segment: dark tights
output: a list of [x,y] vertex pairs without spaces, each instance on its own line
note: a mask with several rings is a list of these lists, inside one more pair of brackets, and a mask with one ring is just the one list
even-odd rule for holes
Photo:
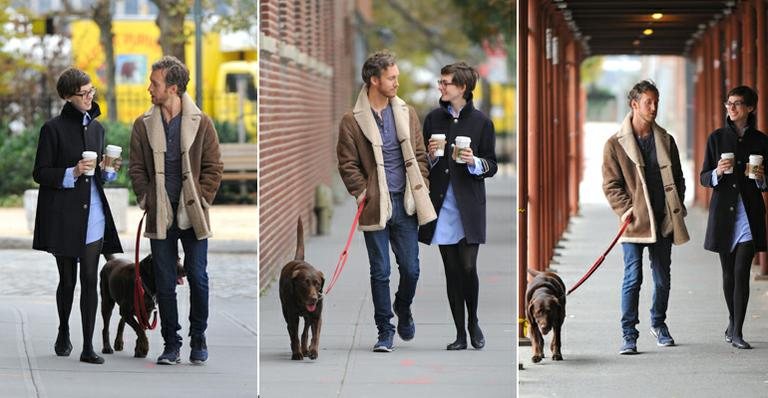
[[749,287],[750,269],[755,252],[753,241],[738,243],[733,252],[729,253],[720,253],[720,258],[723,276],[723,291],[729,313],[729,327],[733,337],[743,337],[742,332],[742,328],[745,318],[749,295]]
[[443,262],[446,276],[447,294],[457,333],[457,337],[466,339],[466,331],[464,323],[465,317],[464,306],[466,305],[469,325],[476,325],[478,321],[477,315],[479,283],[476,266],[479,244],[467,244],[464,238],[458,243],[453,245],[440,245],[439,247]]
[[[97,291],[98,264],[102,246],[102,239],[85,246],[84,254],[80,259],[80,281],[81,285],[80,306],[83,335],[83,351],[92,350],[92,339],[95,323],[98,300]],[[69,332],[69,318],[71,311],[76,283],[78,258],[72,257],[56,256],[59,275],[59,282],[56,294],[57,305],[59,320],[59,333]]]

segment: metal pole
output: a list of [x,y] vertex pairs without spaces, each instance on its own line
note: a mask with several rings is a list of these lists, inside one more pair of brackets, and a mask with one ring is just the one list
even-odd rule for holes
[[194,5],[195,36],[195,83],[196,91],[195,96],[196,102],[199,108],[203,109],[202,88],[202,76],[203,72],[202,67],[202,13],[201,0],[195,0]]

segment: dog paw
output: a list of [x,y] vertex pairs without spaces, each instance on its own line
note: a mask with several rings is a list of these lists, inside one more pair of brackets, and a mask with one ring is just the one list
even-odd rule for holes
[[293,353],[291,359],[294,360],[303,360],[303,354],[301,353]]
[[318,358],[318,354],[317,350],[311,350],[308,355],[311,360],[314,360]]
[[137,358],[146,358],[148,353],[146,352],[148,351],[142,351],[137,349],[136,351],[135,349],[134,357]]
[[114,350],[117,351],[122,351],[124,347],[123,341],[116,340],[114,344]]
[[558,353],[554,353],[552,357],[552,360],[557,361],[562,361],[563,359],[562,354]]
[[535,355],[533,356],[532,357],[532,361],[533,363],[537,363],[541,362],[541,361],[543,357],[542,355]]
[[102,353],[105,354],[113,354],[114,352],[112,348],[110,347],[105,347],[102,349]]

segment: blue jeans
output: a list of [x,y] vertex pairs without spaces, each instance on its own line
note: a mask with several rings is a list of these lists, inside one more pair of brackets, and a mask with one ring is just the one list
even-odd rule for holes
[[395,296],[395,305],[399,311],[409,311],[415,292],[419,275],[418,242],[418,224],[416,216],[408,216],[405,212],[402,193],[390,194],[392,209],[392,215],[383,230],[378,231],[364,232],[365,239],[370,265],[370,277],[373,303],[375,312],[374,317],[379,333],[385,333],[394,334],[395,327],[389,322],[393,315],[389,287],[390,267],[389,246],[390,242],[397,263],[400,276],[398,290]]
[[642,257],[643,249],[647,247],[649,251],[650,263],[654,284],[652,303],[650,311],[651,321],[651,326],[657,328],[665,325],[670,287],[670,274],[672,237],[668,238],[659,238],[655,244],[622,243],[624,255],[624,276],[622,290],[622,300],[621,304],[622,316],[621,321],[623,337],[638,337],[639,333],[635,326],[639,323],[638,312],[639,293],[642,282]]
[[176,295],[176,286],[177,276],[176,267],[178,255],[178,241],[181,240],[184,253],[184,268],[186,272],[190,291],[190,312],[189,316],[190,326],[189,336],[196,336],[203,335],[207,328],[209,292],[207,270],[207,239],[197,240],[193,229],[179,230],[174,215],[174,221],[164,240],[150,239],[151,250],[156,266],[155,279],[161,323],[161,332],[166,346],[180,348],[182,343],[182,339],[177,332],[181,329],[178,319],[178,311]]

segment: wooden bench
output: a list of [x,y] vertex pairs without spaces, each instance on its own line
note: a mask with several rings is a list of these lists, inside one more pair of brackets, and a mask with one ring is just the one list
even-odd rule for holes
[[220,147],[224,173],[222,179],[225,181],[236,181],[257,180],[258,157],[257,144],[251,143],[222,143]]

